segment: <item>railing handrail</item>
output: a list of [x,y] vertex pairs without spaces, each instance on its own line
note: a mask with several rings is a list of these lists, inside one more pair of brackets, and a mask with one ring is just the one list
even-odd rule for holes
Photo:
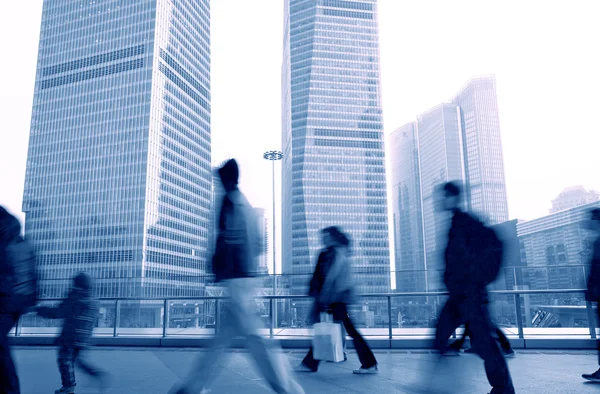
[[[138,301],[193,300],[216,300],[227,299],[227,296],[175,296],[171,297],[97,297],[101,301]],[[555,294],[578,294],[585,293],[586,289],[545,289],[543,290],[493,290],[489,291],[490,294],[513,295]],[[403,292],[377,293],[359,294],[358,297],[363,298],[412,297],[446,296],[450,294],[446,291],[438,292]],[[313,297],[306,295],[258,295],[253,298],[262,299],[272,299],[276,300],[293,298],[296,299],[308,299]],[[38,301],[59,301],[64,300],[64,298],[39,298]]]

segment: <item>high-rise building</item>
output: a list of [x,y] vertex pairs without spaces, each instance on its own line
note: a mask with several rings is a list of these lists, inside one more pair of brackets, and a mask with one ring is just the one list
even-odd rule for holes
[[443,290],[442,275],[444,267],[443,254],[449,224],[447,216],[435,211],[435,190],[438,185],[453,180],[464,181],[463,143],[460,122],[460,110],[453,104],[442,104],[418,116],[417,132],[420,178],[420,190],[422,202],[423,239],[425,251],[425,264],[427,285],[427,291]]
[[475,77],[450,102],[460,108],[461,124],[463,136],[465,169],[469,209],[483,217],[491,224],[501,223],[508,220],[508,209],[502,148],[496,90],[496,78],[492,75]]
[[263,242],[263,248],[262,253],[259,257],[258,267],[260,274],[268,274],[268,270],[269,244],[268,220],[265,214],[265,210],[262,208],[254,208],[256,215],[257,225],[261,238]]
[[422,291],[426,288],[425,283],[425,267],[420,179],[418,145],[417,136],[417,123],[413,122],[399,128],[390,135],[392,198],[393,224],[395,244],[395,264],[396,290],[400,292]]
[[585,205],[581,205],[564,210],[536,219],[522,222],[517,224],[517,233],[522,246],[527,267],[524,276],[525,283],[532,289],[568,289],[585,288],[585,271],[592,248],[594,237],[589,231],[584,229],[582,224],[588,217],[590,208],[600,208],[600,200]]
[[596,201],[600,201],[600,193],[594,190],[588,191],[584,187],[579,185],[580,186],[574,186],[564,189],[552,202],[552,207],[549,213],[555,213],[564,210],[591,203]]
[[354,243],[353,269],[356,273],[359,293],[385,292],[390,290],[390,274],[383,125],[381,109],[377,4],[376,0],[285,0],[284,60],[282,69],[283,135],[283,212],[282,219],[283,273],[305,274],[292,282],[292,293],[305,293],[321,244],[320,230],[326,226],[339,225],[352,236]]
[[99,296],[127,296],[202,295],[202,276],[205,272],[211,200],[210,8],[208,0],[163,0],[72,2],[45,0],[43,8],[23,205],[26,214],[25,233],[37,246],[43,295],[61,296],[70,282],[55,280],[70,277],[83,269],[96,278]]
[[[444,268],[443,253],[449,223],[447,215],[436,213],[434,209],[434,190],[436,186],[448,181],[459,181],[466,185],[463,206],[491,225],[508,221],[508,212],[496,95],[495,78],[491,76],[481,76],[471,80],[450,103],[440,105],[419,116],[416,126],[416,151],[422,215],[423,245],[405,242],[406,231],[399,233],[399,228],[409,226],[401,222],[396,226],[396,256],[413,256],[414,264],[419,264],[423,248],[425,256],[426,285],[418,290],[442,290],[441,272]],[[410,143],[406,138],[405,143],[391,148],[394,159],[393,180],[397,182],[398,177],[410,177],[414,172],[412,161],[416,154],[405,151]],[[410,277],[405,279],[396,274],[397,283],[404,281],[411,285]],[[398,196],[397,190],[394,190],[394,205]],[[411,264],[410,261],[401,265]]]

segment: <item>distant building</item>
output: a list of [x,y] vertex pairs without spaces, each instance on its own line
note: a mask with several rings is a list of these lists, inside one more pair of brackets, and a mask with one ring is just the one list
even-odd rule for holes
[[464,181],[465,176],[462,135],[460,125],[460,111],[457,106],[450,104],[442,104],[418,116],[417,135],[419,159],[420,185],[422,205],[423,239],[425,250],[425,268],[427,272],[426,278],[428,291],[436,291],[445,289],[442,279],[442,273],[444,268],[443,251],[445,247],[448,228],[448,221],[445,215],[442,215],[435,211],[435,188],[442,183],[453,180]]
[[421,195],[419,173],[419,161],[417,135],[417,123],[413,122],[401,127],[390,135],[392,197],[391,206],[393,214],[393,225],[395,244],[395,264],[396,290],[400,292],[423,291],[425,287],[425,266],[423,236]]
[[588,191],[583,186],[579,185],[566,188],[560,193],[558,197],[552,200],[552,208],[550,209],[550,213],[555,213],[564,210],[587,204],[598,201],[600,201],[600,192],[592,190]]
[[253,208],[255,209],[257,224],[260,234],[260,236],[263,241],[263,249],[262,253],[259,257],[259,270],[260,274],[268,274],[269,244],[268,220],[265,215],[265,210],[261,208]]
[[[404,126],[392,134],[391,142],[393,194],[393,202],[396,263],[396,270],[413,269],[407,267],[422,267],[426,272],[424,285],[422,279],[404,274],[396,275],[397,289],[414,288],[432,291],[444,289],[441,277],[444,267],[443,254],[449,222],[447,216],[434,212],[434,191],[436,186],[449,181],[458,181],[466,185],[463,206],[489,224],[505,223],[508,219],[508,210],[496,94],[495,76],[481,76],[472,79],[449,103],[441,104],[418,116],[417,122]],[[413,224],[421,216],[422,241],[418,239],[419,226]],[[416,136],[411,139],[411,133]]]
[[588,210],[600,206],[600,201],[590,203],[564,210],[536,219],[517,224],[518,236],[523,248],[524,256],[527,266],[523,281],[533,289],[545,289],[584,288],[586,283],[586,275],[584,267],[588,264],[586,250],[591,249],[592,237],[588,231],[582,228],[582,222],[586,219]]
[[475,77],[463,88],[451,102],[460,108],[461,125],[463,138],[466,182],[468,186],[468,208],[478,214],[492,224],[502,223],[509,219],[500,128],[498,111],[495,76],[491,75]]

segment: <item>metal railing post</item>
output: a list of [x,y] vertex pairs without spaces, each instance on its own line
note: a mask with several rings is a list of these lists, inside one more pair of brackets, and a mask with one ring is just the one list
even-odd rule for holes
[[390,349],[392,344],[391,342],[393,337],[392,315],[391,298],[392,297],[388,295],[387,297],[388,315],[389,323],[388,321],[388,326],[390,345]]
[[118,327],[120,323],[120,305],[119,300],[115,300],[115,315],[114,324],[113,337],[117,337],[118,335]]
[[597,338],[596,334],[596,330],[595,317],[593,311],[593,306],[591,302],[590,301],[586,301],[586,307],[588,316],[589,328],[590,335],[592,339],[596,339]]
[[14,336],[16,337],[20,336],[21,332],[20,333],[21,327],[21,320],[22,316],[20,316],[16,322],[15,327],[15,331]]
[[216,335],[219,331],[220,321],[220,301],[217,297],[215,300],[215,333]]
[[520,294],[514,294],[515,306],[517,324],[518,334],[519,339],[523,339],[524,338],[523,331],[523,320],[521,310],[521,299]]
[[169,308],[168,299],[165,299],[163,309],[164,307],[163,320],[163,332],[162,334],[163,338],[167,336],[167,331],[169,319]]
[[274,319],[274,300],[275,299],[271,298],[269,299],[269,303],[270,327],[270,338],[273,339],[274,335],[274,328],[275,324]]

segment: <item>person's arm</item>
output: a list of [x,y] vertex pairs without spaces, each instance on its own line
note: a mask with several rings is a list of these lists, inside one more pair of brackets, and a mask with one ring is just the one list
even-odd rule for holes
[[58,305],[54,307],[47,307],[41,306],[36,308],[35,310],[39,316],[52,319],[58,319],[65,318],[67,315],[69,310],[71,310],[74,301],[73,297],[70,293],[67,298]]

